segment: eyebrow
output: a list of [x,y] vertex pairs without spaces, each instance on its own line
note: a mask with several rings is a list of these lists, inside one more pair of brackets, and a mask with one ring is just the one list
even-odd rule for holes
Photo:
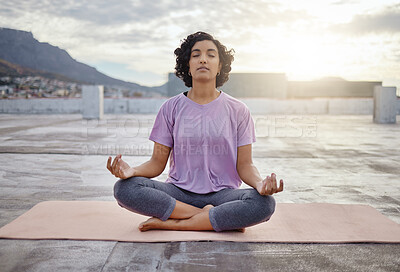
[[[198,49],[194,49],[191,51],[192,53],[196,51],[200,52],[202,50]],[[216,50],[214,49],[207,49],[207,53],[208,51],[212,51],[216,52]]]

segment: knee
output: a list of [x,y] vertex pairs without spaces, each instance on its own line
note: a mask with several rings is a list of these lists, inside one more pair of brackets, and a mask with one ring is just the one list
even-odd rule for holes
[[121,180],[119,180],[115,183],[114,188],[113,190],[115,199],[119,200],[121,197],[121,193],[124,191],[120,188],[124,187],[123,182],[125,181],[120,179]]
[[270,219],[270,218],[273,214],[275,212],[276,202],[273,196],[269,195],[267,196],[263,196],[264,200],[263,203],[263,207],[264,221],[266,221]]
[[116,182],[114,186],[114,196],[117,201],[120,202],[127,198],[130,194],[130,191],[136,187],[141,185],[141,182],[140,177],[130,177],[132,178],[125,179],[121,179]]
[[255,190],[254,190],[252,194],[253,194],[253,198],[255,201],[255,212],[257,219],[261,222],[269,220],[275,211],[276,203],[274,197],[270,195],[265,196],[261,195]]

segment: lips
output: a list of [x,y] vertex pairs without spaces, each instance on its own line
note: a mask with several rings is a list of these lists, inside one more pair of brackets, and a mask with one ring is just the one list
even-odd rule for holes
[[206,67],[201,67],[196,70],[210,70]]

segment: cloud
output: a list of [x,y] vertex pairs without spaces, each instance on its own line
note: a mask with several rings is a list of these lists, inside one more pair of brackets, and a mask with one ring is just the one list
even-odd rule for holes
[[63,17],[72,18],[81,21],[86,21],[98,25],[115,25],[124,24],[132,22],[147,22],[156,18],[168,15],[169,11],[167,4],[166,6],[167,1],[131,1],[127,0],[111,1],[104,0],[88,1],[78,1],[74,0],[70,1],[56,0],[12,0],[4,3],[4,7],[0,11],[2,15],[13,15],[21,13],[34,12],[38,12],[42,14],[50,14],[57,17]]
[[340,24],[332,26],[331,28],[334,32],[338,32],[348,34],[355,34],[362,35],[372,33],[400,33],[400,4],[395,5],[386,7],[385,9],[377,13],[369,14],[363,14],[355,15],[351,22],[344,24]]
[[[277,27],[296,25],[300,20],[312,26],[314,18],[305,11],[300,9],[294,10],[278,2],[254,0],[243,1],[237,0],[229,0],[213,1],[209,0],[197,1],[173,0],[131,1],[125,0],[113,1],[99,0],[95,1],[73,0],[18,0],[10,1],[0,0],[0,19],[0,24],[7,27],[29,31],[40,41],[50,43],[66,50],[77,60],[90,63],[113,62],[125,64],[131,69],[142,72],[149,71],[160,73],[172,70],[175,62],[173,51],[188,34],[201,30],[212,34],[229,48],[243,48],[252,43],[260,44],[269,34],[268,29],[273,29]],[[253,51],[253,56],[259,56]]]
[[[311,45],[329,43],[336,49],[349,42],[347,34],[351,36],[352,47],[369,48],[364,52],[378,51],[392,57],[394,52],[398,52],[398,46],[385,47],[380,44],[372,44],[369,39],[378,39],[364,34],[375,32],[381,37],[385,36],[385,46],[391,41],[398,42],[398,36],[387,35],[383,33],[398,33],[400,28],[399,15],[400,5],[395,5],[373,13],[368,12],[384,5],[361,1],[346,1],[340,0],[327,2],[313,1],[300,2],[269,0],[221,0],[217,1],[207,0],[198,1],[176,0],[107,0],[90,1],[86,0],[16,0],[10,1],[0,0],[0,26],[29,31],[41,42],[47,42],[66,50],[78,61],[95,64],[122,73],[122,69],[105,64],[110,63],[118,63],[125,69],[137,71],[141,76],[145,73],[155,73],[161,75],[173,69],[175,62],[173,51],[187,35],[199,30],[209,32],[228,47],[237,50],[234,65],[241,71],[287,71],[293,54],[301,44],[310,39]],[[299,47],[309,53],[309,47]],[[338,22],[350,22],[345,24],[338,24]]]
[[332,2],[332,5],[345,5],[357,3],[360,1],[352,0],[338,0],[340,1],[336,1]]
[[[76,47],[97,46],[103,44],[119,44],[118,48],[124,47],[147,48],[152,47],[159,51],[161,46],[178,46],[180,40],[189,34],[199,30],[207,31],[221,38],[227,38],[234,43],[245,43],[249,40],[265,35],[260,29],[272,28],[280,24],[291,25],[300,20],[308,20],[312,17],[305,11],[288,9],[278,3],[252,0],[246,1],[229,0],[219,1],[207,1],[195,2],[180,0],[131,1],[125,0],[114,1],[104,0],[91,1],[73,0],[69,1],[55,0],[15,0],[2,2],[0,14],[5,20],[0,20],[0,24],[11,19],[13,23],[7,23],[8,27],[24,25],[23,30],[31,30],[36,37],[47,39],[50,43],[56,36],[61,47],[78,51]],[[60,33],[65,36],[63,39]]]
[[33,13],[61,18],[69,18],[101,27],[122,27],[126,25],[137,26],[139,32],[141,27],[147,30],[145,26],[149,24],[156,27],[167,24],[179,26],[187,30],[192,25],[201,28],[231,29],[240,29],[258,26],[273,26],[282,22],[289,23],[308,15],[303,11],[286,10],[277,3],[260,1],[238,1],[232,0],[195,2],[180,0],[167,0],[137,1],[121,0],[117,1],[101,0],[91,1],[73,0],[69,1],[57,0],[16,0],[2,2],[0,10],[0,14],[7,17],[24,16],[26,17]]

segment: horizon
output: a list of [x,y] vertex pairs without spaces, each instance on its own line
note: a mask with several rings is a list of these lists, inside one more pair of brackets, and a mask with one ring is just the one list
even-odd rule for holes
[[224,9],[225,1],[202,1],[202,5],[183,3],[179,6],[173,1],[165,1],[159,3],[140,1],[97,2],[90,5],[77,2],[41,4],[37,1],[23,2],[16,1],[12,3],[0,0],[0,27],[31,32],[39,42],[46,42],[65,50],[76,60],[94,67],[100,72],[112,77],[146,86],[159,86],[168,82],[168,73],[174,72],[175,60],[173,52],[188,34],[201,30],[211,34],[229,49],[235,49],[235,60],[232,65],[232,73],[284,73],[289,81],[317,80],[328,77],[339,77],[349,81],[382,81],[384,86],[396,86],[399,93],[400,84],[400,3],[394,0],[374,1],[320,1],[312,0],[299,3],[287,0],[283,1],[255,1],[243,3],[239,1],[230,1],[229,10]]

